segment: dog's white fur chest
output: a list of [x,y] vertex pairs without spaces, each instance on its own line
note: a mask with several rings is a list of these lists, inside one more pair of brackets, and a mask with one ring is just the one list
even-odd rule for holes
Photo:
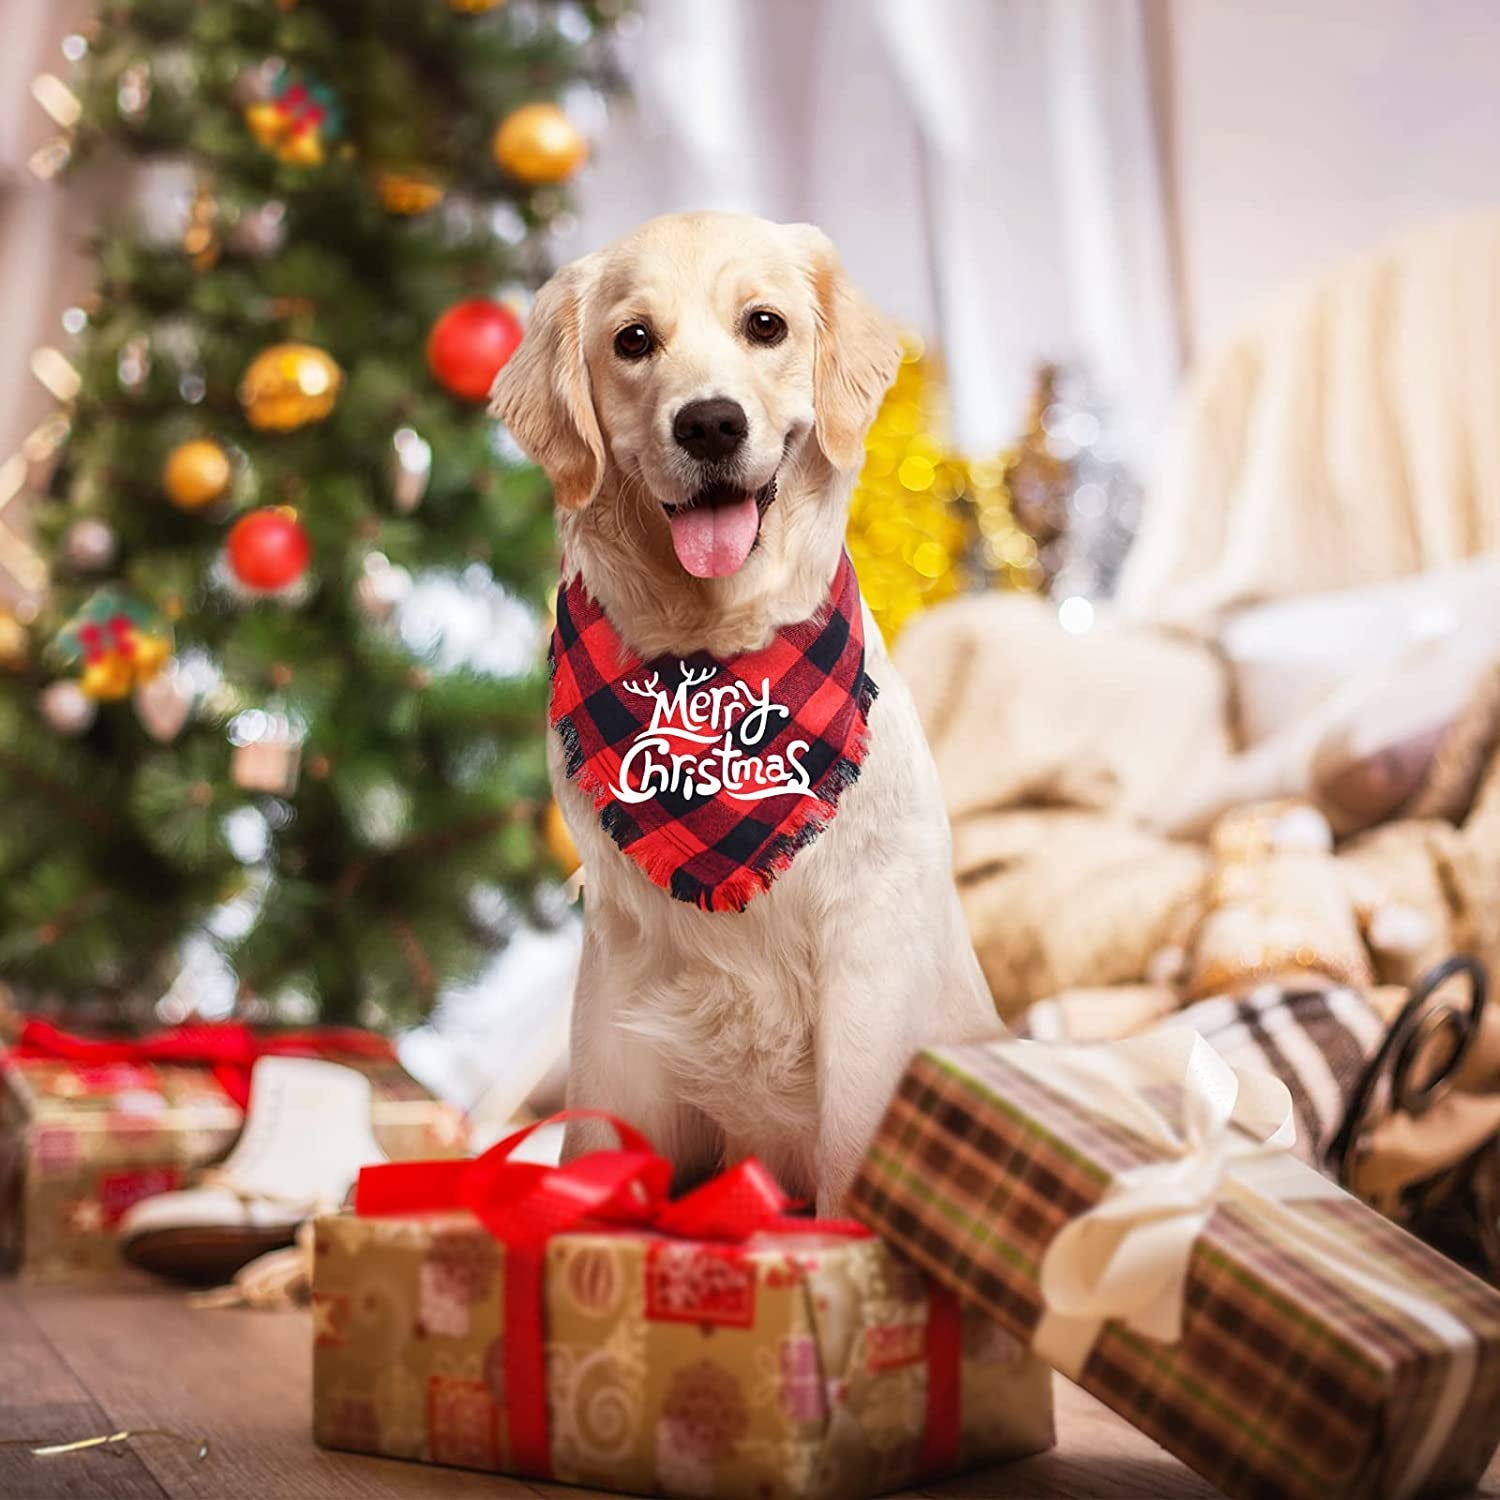
[[781,893],[774,887],[742,913],[706,914],[685,905],[659,928],[651,945],[655,962],[636,960],[634,981],[615,1023],[646,1044],[673,1082],[678,1097],[718,1127],[729,1141],[750,1142],[769,1119],[787,1130],[805,1122],[815,1093],[814,1040],[820,975],[815,934],[806,922],[780,922]]
[[[995,1018],[969,944],[950,879],[948,840],[935,772],[908,696],[867,618],[869,670],[881,692],[870,712],[871,743],[859,776],[826,829],[742,913],[708,913],[676,900],[649,880],[601,829],[591,804],[563,775],[560,745],[551,746],[554,780],[585,865],[586,939],[574,1024],[574,1084],[577,1098],[611,1098],[613,1108],[644,1126],[689,1176],[753,1151],[796,1193],[840,1192],[907,1056],[926,1041],[989,1034]],[[824,1107],[834,1091],[842,1098],[834,1121]]]

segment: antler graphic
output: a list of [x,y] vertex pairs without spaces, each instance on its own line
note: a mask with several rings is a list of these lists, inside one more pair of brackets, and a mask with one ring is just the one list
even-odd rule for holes
[[717,669],[715,665],[710,664],[700,669],[694,669],[683,666],[681,681],[683,688],[693,688],[706,682],[716,675]]
[[654,670],[644,684],[629,680],[622,680],[622,686],[627,690],[635,695],[649,698],[655,698],[660,690],[659,674]]

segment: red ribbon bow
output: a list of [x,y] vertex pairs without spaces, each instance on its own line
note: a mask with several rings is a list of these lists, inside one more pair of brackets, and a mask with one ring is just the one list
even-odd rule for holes
[[[569,1109],[513,1133],[477,1158],[384,1164],[360,1170],[353,1211],[364,1216],[421,1214],[467,1209],[506,1247],[503,1357],[512,1470],[535,1477],[551,1478],[544,1357],[543,1268],[545,1244],[553,1236],[579,1227],[646,1230],[678,1238],[738,1244],[767,1231],[865,1238],[871,1231],[854,1221],[796,1217],[788,1212],[795,1207],[760,1161],[747,1158],[675,1201],[668,1199],[672,1167],[638,1130],[606,1112]],[[929,1384],[923,1467],[929,1474],[952,1466],[958,1442],[959,1311],[952,1294],[934,1284],[928,1334]],[[540,1127],[573,1119],[598,1119],[613,1126],[621,1148],[596,1151],[558,1168],[512,1160],[513,1151]]]
[[18,1041],[0,1058],[0,1062],[33,1059],[59,1060],[84,1066],[161,1063],[210,1068],[216,1081],[232,1101],[243,1110],[249,1102],[251,1068],[259,1058],[267,1056],[299,1056],[335,1061],[344,1059],[394,1061],[397,1054],[388,1039],[355,1028],[321,1027],[289,1032],[263,1034],[242,1023],[194,1023],[134,1039],[101,1039],[81,1037],[40,1019],[28,1018],[23,1024]]

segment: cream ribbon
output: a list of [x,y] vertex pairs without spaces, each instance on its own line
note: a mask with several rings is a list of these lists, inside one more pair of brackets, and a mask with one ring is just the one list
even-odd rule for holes
[[[1076,1381],[1106,1321],[1116,1321],[1138,1334],[1168,1344],[1181,1338],[1188,1271],[1194,1245],[1220,1203],[1237,1203],[1357,1294],[1383,1301],[1433,1331],[1453,1352],[1437,1407],[1405,1473],[1381,1493],[1415,1495],[1431,1473],[1467,1403],[1477,1363],[1476,1336],[1457,1318],[1391,1278],[1389,1269],[1288,1203],[1349,1196],[1289,1152],[1296,1135],[1292,1099],[1283,1081],[1262,1070],[1232,1067],[1198,1032],[1171,1026],[1117,1043],[1089,1046],[1020,1041],[999,1046],[996,1055],[1044,1085],[1142,1138],[1159,1157],[1118,1173],[1095,1206],[1058,1232],[1041,1261],[1039,1285],[1045,1309],[1033,1339],[1035,1353]],[[1182,1091],[1181,1128],[1148,1101],[1144,1091],[1154,1085],[1176,1086]]]

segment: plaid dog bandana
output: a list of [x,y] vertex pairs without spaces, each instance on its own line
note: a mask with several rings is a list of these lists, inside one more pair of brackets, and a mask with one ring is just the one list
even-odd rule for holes
[[603,828],[651,880],[681,900],[711,911],[743,910],[833,818],[841,793],[856,780],[868,746],[868,711],[878,689],[866,674],[858,581],[847,553],[842,556],[826,605],[809,620],[780,629],[767,647],[723,662],[703,653],[644,662],[632,654],[577,576],[559,589],[556,627],[552,640],[550,722],[565,742],[567,774],[592,798]]

